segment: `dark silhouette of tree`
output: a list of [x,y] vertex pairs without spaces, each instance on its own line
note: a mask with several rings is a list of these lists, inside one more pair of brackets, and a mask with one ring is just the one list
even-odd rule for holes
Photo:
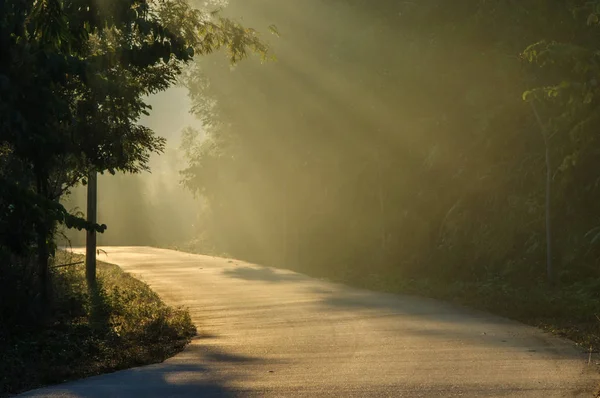
[[[250,51],[267,52],[256,33],[233,22],[191,7],[187,1],[179,0],[152,3],[139,0],[79,1],[43,0],[0,2],[0,140],[1,156],[0,207],[2,223],[2,247],[20,253],[33,246],[37,252],[37,275],[39,279],[40,303],[46,304],[49,258],[54,250],[54,236],[58,224],[103,232],[105,225],[92,225],[66,211],[59,199],[72,187],[85,181],[89,172],[110,173],[122,172],[135,173],[147,171],[150,154],[163,152],[165,140],[136,121],[151,110],[144,99],[174,84],[183,67],[195,55],[207,54],[218,48],[226,48],[230,62],[237,62]],[[20,233],[19,241],[9,237],[13,232]]]

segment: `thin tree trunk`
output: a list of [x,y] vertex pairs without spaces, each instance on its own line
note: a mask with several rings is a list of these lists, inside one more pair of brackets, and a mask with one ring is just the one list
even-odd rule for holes
[[382,167],[378,149],[375,153],[376,158],[377,168],[378,182],[377,180],[378,190],[378,195],[380,215],[380,247],[382,251],[386,249],[387,243],[387,222],[385,200],[383,187]]
[[[44,318],[46,317],[49,307],[50,288],[49,277],[49,259],[50,255],[49,250],[49,244],[48,239],[51,234],[51,230],[48,225],[47,215],[45,213],[40,215],[40,219],[37,222],[36,228],[37,242],[37,264],[40,295],[39,297],[40,303],[39,307]],[[38,176],[36,186],[38,195],[42,198],[47,198],[47,190],[45,189],[43,177]]]
[[48,233],[43,223],[40,223],[37,229],[37,262],[38,274],[40,289],[40,307],[44,315],[47,311],[49,302],[49,252],[47,239]]
[[551,163],[549,145],[546,138],[546,188],[546,202],[545,206],[546,230],[547,252],[547,276],[548,282],[552,287],[555,283],[555,275],[552,256],[553,256],[553,248],[552,241],[553,237],[551,219],[551,199],[552,177]]
[[284,184],[284,201],[283,206],[282,229],[282,237],[283,241],[282,254],[282,263],[283,265],[287,264],[288,258],[288,198],[288,193],[287,191],[288,187],[287,180]]
[[552,178],[552,174],[549,137],[548,133],[541,119],[533,101],[530,102],[530,103],[538,123],[539,123],[544,140],[545,150],[546,174],[546,199],[545,204],[546,238],[546,245],[547,249],[546,254],[546,273],[548,284],[553,287],[555,283],[555,274],[552,256],[553,249],[552,242],[553,238],[551,220],[551,200]]
[[[96,285],[96,231],[92,229],[87,231],[86,248],[86,279],[88,288],[93,289]],[[96,225],[97,219],[97,176],[96,172],[91,172],[88,178],[87,205],[87,221]]]

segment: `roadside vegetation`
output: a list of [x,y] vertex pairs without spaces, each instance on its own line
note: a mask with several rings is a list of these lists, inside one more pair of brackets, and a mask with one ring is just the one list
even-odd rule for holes
[[[215,12],[223,1],[210,0],[200,3],[181,0],[150,1],[142,0],[72,1],[58,0],[0,1],[0,396],[42,385],[163,360],[182,348],[194,332],[187,312],[168,307],[145,285],[111,265],[103,264],[99,267],[99,286],[85,286],[81,265],[60,266],[66,261],[57,249],[57,238],[63,228],[102,233],[110,226],[89,221],[83,213],[66,210],[64,200],[74,188],[86,185],[90,176],[124,173],[137,174],[150,170],[150,156],[164,153],[166,142],[151,129],[141,124],[139,119],[152,113],[148,98],[173,86],[192,61],[220,49],[228,64],[234,64],[254,52],[266,57],[267,49],[256,32]],[[111,198],[112,205],[123,207],[123,203]]]
[[[70,265],[53,269],[51,276],[53,284],[52,304],[44,322],[33,327],[27,324],[14,322],[2,325],[0,333],[0,398],[38,387],[138,366],[160,362],[182,350],[197,332],[186,309],[169,307],[144,283],[124,272],[116,265],[98,262],[98,287],[90,292],[86,287],[84,265]],[[53,264],[57,266],[83,261],[83,256],[59,252]]]

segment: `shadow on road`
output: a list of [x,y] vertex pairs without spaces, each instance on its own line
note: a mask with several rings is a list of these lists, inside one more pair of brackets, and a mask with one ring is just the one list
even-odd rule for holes
[[[577,352],[571,344],[550,336],[516,322],[484,312],[433,299],[406,295],[401,295],[350,288],[339,284],[324,282],[299,274],[285,270],[255,266],[222,270],[223,276],[250,281],[262,281],[270,284],[277,283],[277,292],[293,298],[293,301],[281,301],[265,302],[265,308],[271,307],[274,318],[281,319],[285,318],[291,328],[302,319],[296,319],[296,314],[304,312],[309,305],[311,313],[319,313],[315,319],[335,325],[353,320],[360,322],[367,321],[370,325],[369,333],[373,336],[413,336],[439,342],[442,346],[460,344],[475,347],[486,347],[493,350],[521,352],[526,355],[559,358],[577,358]],[[253,288],[260,294],[260,285]],[[298,311],[294,311],[293,305],[298,305]]]
[[275,283],[282,282],[302,282],[307,280],[307,277],[299,274],[277,270],[269,267],[240,267],[236,268],[223,270],[223,275],[230,277],[250,281],[262,281]]
[[178,357],[178,360],[191,360],[203,363],[207,366],[215,365],[230,365],[235,364],[242,366],[245,364],[254,364],[258,363],[269,364],[273,364],[273,361],[268,361],[264,358],[254,357],[224,351],[212,345],[207,345],[200,341],[195,340],[199,342],[194,342],[187,347]]
[[240,371],[246,365],[259,363],[273,365],[272,361],[223,351],[215,346],[204,344],[203,339],[199,338],[194,340],[182,353],[162,363],[102,375],[47,388],[31,391],[22,395],[24,397],[62,397],[93,398],[118,397],[214,397],[233,397],[248,396],[252,393],[232,386],[246,379]]
[[89,398],[124,397],[235,397],[240,395],[226,387],[228,379],[211,377],[209,369],[203,366],[187,364],[171,364],[167,366],[153,365],[145,367],[127,370],[105,375],[98,376],[42,390],[32,391],[21,396],[26,397],[44,397],[51,396]]
[[[583,359],[574,344],[514,321],[488,313],[429,298],[381,293],[352,289],[341,289],[328,291],[315,292],[320,298],[319,304],[327,310],[334,309],[339,312],[356,314],[373,325],[373,329],[377,329],[378,324],[385,325],[386,331],[405,336],[410,335],[442,341],[446,344],[464,344],[468,346],[481,346],[494,350],[519,352],[534,356],[542,355],[556,359]],[[395,318],[398,320],[389,322]]]

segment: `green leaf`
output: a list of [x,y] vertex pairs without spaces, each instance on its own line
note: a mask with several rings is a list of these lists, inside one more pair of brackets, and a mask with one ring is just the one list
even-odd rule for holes
[[280,34],[278,28],[274,25],[270,25],[268,28],[270,33],[276,35],[274,36],[280,37]]

